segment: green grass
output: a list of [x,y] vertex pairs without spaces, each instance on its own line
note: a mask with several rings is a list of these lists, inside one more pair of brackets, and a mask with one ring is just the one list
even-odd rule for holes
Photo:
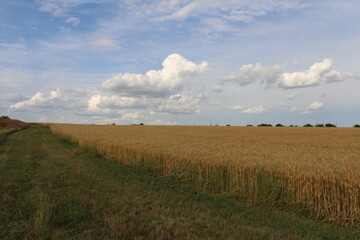
[[7,135],[0,146],[0,239],[327,239],[360,239],[360,233],[357,229],[340,227],[297,217],[284,211],[248,206],[245,202],[231,200],[220,196],[195,192],[193,187],[179,182],[173,177],[157,177],[147,171],[123,165],[113,161],[102,159],[97,152],[89,148],[83,149],[68,139],[53,135],[45,126],[33,125],[30,128]]

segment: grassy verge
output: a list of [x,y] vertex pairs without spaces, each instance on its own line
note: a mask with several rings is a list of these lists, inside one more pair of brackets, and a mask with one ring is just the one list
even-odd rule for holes
[[7,135],[12,133],[16,131],[16,130],[9,128],[5,128],[1,127],[0,130],[0,144],[4,141]]
[[357,229],[339,227],[296,217],[284,211],[250,207],[243,202],[238,203],[215,195],[198,193],[189,186],[179,183],[172,177],[156,177],[149,172],[103,159],[88,147],[87,151],[68,140],[52,134],[46,127],[34,125],[27,129],[8,135],[0,146],[0,239],[360,239],[360,233]]

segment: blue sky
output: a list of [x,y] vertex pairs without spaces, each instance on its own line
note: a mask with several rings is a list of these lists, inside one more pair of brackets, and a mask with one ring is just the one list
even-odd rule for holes
[[269,1],[259,0],[160,0],[154,1],[126,0],[122,1],[108,0],[0,0],[0,114],[27,121],[37,122],[95,123],[100,124],[112,123],[127,124],[143,122],[147,124],[225,124],[240,125],[266,123],[298,124],[328,122],[336,123],[340,126],[350,126],[360,122],[360,111],[358,106],[360,101],[360,7],[355,0],[336,1],[276,0]]

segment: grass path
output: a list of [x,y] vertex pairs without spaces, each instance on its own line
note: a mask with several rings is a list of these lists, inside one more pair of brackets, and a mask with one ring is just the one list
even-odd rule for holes
[[348,229],[316,222],[292,216],[288,213],[275,210],[271,211],[263,208],[248,207],[243,203],[235,203],[231,200],[217,196],[197,193],[188,186],[179,183],[171,177],[158,178],[151,173],[103,159],[92,152],[86,152],[82,149],[58,136],[51,134],[47,128],[39,125],[32,125],[29,129],[8,135],[0,145],[0,239],[330,239],[360,239],[360,233],[354,229]]

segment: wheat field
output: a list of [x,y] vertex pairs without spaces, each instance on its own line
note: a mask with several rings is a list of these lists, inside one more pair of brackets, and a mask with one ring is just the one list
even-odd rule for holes
[[161,175],[173,175],[182,180],[190,182],[199,188],[213,191],[222,194],[243,198],[250,202],[262,202],[270,205],[281,206],[289,204],[298,208],[300,212],[306,212],[319,219],[343,225],[359,225],[360,218],[360,129],[348,128],[339,128],[241,127],[199,126],[121,126],[87,125],[61,124],[48,124],[52,131],[56,133],[69,136],[80,144],[96,148],[107,158],[115,159],[125,164],[141,166]]

